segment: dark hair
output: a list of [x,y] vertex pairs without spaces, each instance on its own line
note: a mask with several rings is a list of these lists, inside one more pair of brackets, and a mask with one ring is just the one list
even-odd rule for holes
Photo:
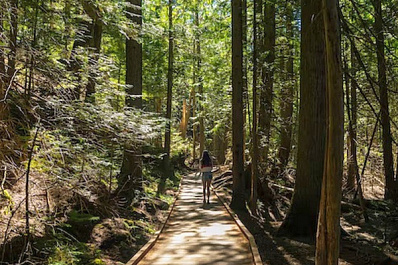
[[204,150],[202,156],[201,160],[201,164],[207,166],[212,166],[212,163],[211,158],[208,151],[206,150]]

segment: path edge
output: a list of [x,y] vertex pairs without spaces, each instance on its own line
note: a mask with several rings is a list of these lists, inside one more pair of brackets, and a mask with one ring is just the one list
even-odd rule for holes
[[166,225],[175,207],[177,201],[180,195],[182,186],[182,182],[185,176],[183,176],[180,181],[180,183],[178,189],[177,194],[174,199],[173,203],[168,212],[166,220],[162,223],[160,230],[159,229],[146,244],[124,265],[137,265],[145,256],[154,246],[158,240]]
[[254,265],[262,265],[263,263],[260,255],[258,249],[257,245],[255,241],[254,237],[246,227],[240,220],[238,217],[230,207],[225,201],[222,196],[218,194],[216,189],[212,186],[212,189],[217,197],[222,203],[239,228],[249,242],[250,250],[252,254],[252,260]]

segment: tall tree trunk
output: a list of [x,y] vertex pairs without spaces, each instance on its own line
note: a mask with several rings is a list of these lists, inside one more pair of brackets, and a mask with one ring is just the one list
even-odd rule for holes
[[382,127],[383,149],[385,180],[386,184],[384,198],[389,199],[398,200],[397,184],[394,178],[392,146],[392,140],[389,116],[389,108],[387,84],[386,73],[386,67],[384,47],[384,39],[381,0],[374,0],[375,18],[375,23],[374,25],[376,36],[377,59],[378,63],[378,78],[381,109],[381,123]]
[[[33,54],[30,55],[29,79],[28,86],[25,85],[25,94],[29,100],[33,87],[33,74],[35,67],[35,59]],[[35,49],[37,44],[37,29],[39,10],[39,1],[37,0],[35,2],[35,16],[33,26],[33,39],[31,45],[32,45],[32,49]]]
[[[3,169],[2,163],[5,157],[5,149],[7,149],[6,145],[5,136],[7,135],[6,130],[7,126],[6,123],[6,119],[9,117],[7,105],[5,98],[6,94],[6,87],[7,77],[5,61],[5,51],[1,45],[0,47],[0,177],[6,174]],[[4,17],[4,9],[0,7],[0,35],[4,35],[5,33],[3,21]],[[2,0],[0,3],[4,3]]]
[[72,72],[73,72],[75,79],[76,84],[75,88],[71,92],[70,100],[79,100],[83,90],[81,84],[82,77],[81,74],[81,70],[83,63],[79,56],[78,51],[77,51],[79,47],[86,47],[90,44],[92,23],[84,20],[80,20],[78,28],[78,32],[73,44],[70,57],[68,63],[67,69]]
[[180,125],[180,130],[182,138],[184,139],[186,138],[187,126],[187,122],[189,118],[188,112],[189,110],[188,108],[186,99],[184,97],[183,102],[182,115]]
[[233,173],[233,191],[231,204],[231,208],[238,210],[245,210],[245,198],[244,191],[245,187],[244,168],[243,132],[243,51],[243,37],[242,4],[242,0],[231,0],[232,6],[232,112],[233,118],[232,127]]
[[[65,0],[64,2],[64,6],[63,13],[65,26],[64,33],[64,56],[69,53],[68,52],[69,48],[68,49],[69,44],[72,26],[71,19],[71,0]],[[62,57],[65,59],[67,59],[67,57]]]
[[301,70],[299,126],[296,182],[291,205],[287,215],[279,231],[280,235],[315,237],[316,233],[324,163],[326,131],[326,87],[324,26],[322,14],[322,1],[301,0],[302,14],[301,49]]
[[10,13],[11,13],[10,18],[11,16],[10,27],[10,33],[9,43],[10,51],[8,55],[8,65],[5,86],[8,87],[11,83],[16,70],[16,66],[17,46],[18,22],[18,0],[10,0],[10,4],[11,8]]
[[344,106],[343,85],[342,68],[340,50],[340,33],[339,20],[337,8],[339,8],[338,0],[323,0],[323,12],[325,32],[327,71],[327,99],[326,103],[327,109],[327,137],[325,157],[325,163],[318,225],[316,249],[315,264],[320,265],[338,265],[340,236],[340,211],[342,192],[342,182],[344,151]]
[[[246,137],[247,125],[250,124],[249,96],[248,85],[248,19],[247,4],[247,0],[242,0],[242,23],[243,23],[242,27],[243,33],[242,31],[243,41],[243,98],[243,118],[244,116],[243,125],[243,150],[246,150]],[[246,152],[244,152],[244,161],[246,161],[246,155],[245,157]],[[249,122],[247,122],[247,116],[249,116]],[[250,126],[248,130],[251,130]]]
[[258,39],[257,37],[258,23],[257,18],[258,10],[258,6],[261,6],[261,0],[253,0],[253,7],[253,117],[252,140],[252,160],[251,185],[250,209],[253,215],[257,215],[257,183],[259,174],[258,171],[258,154],[259,150],[258,146],[257,123],[257,79],[258,75],[257,73],[258,53],[257,51],[258,47],[257,43]]
[[165,184],[166,179],[172,177],[173,172],[171,168],[170,161],[171,136],[171,120],[172,98],[173,79],[174,59],[174,45],[173,22],[173,0],[169,0],[169,48],[168,69],[168,73],[167,80],[168,78],[167,91],[167,96],[166,119],[167,119],[166,124],[165,136],[164,149],[165,154],[163,160],[164,173],[161,178],[158,188],[158,195],[164,192]]
[[198,82],[199,82],[198,86],[199,104],[198,103],[199,111],[199,151],[200,149],[199,155],[201,156],[203,152],[205,149],[205,137],[204,114],[203,101],[204,103],[203,86],[203,80],[201,70],[201,66],[202,62],[201,57],[201,52],[200,33],[199,26],[200,28],[199,7],[199,0],[197,8],[196,6],[195,15],[196,37],[196,45],[197,53],[196,51],[197,61],[197,68]]
[[214,141],[213,141],[215,153],[218,164],[222,165],[224,164],[226,159],[225,152],[228,147],[228,142],[226,136],[226,130],[225,126],[223,126],[216,131],[214,137]]
[[[1,89],[4,89],[4,85],[6,72],[5,61],[5,52],[3,47],[0,47],[0,94],[3,90]],[[3,35],[3,37],[5,33],[3,19],[4,21],[4,8],[0,8],[0,35]],[[3,0],[1,0],[0,2],[3,6],[4,4]]]
[[[100,11],[91,1],[83,0],[82,3],[85,13],[92,19],[92,23],[90,31],[90,39],[88,45],[90,49],[89,62],[90,67],[88,77],[88,82],[86,86],[85,97],[87,102],[94,102],[95,100],[94,93],[95,95],[95,85],[96,77],[98,69],[98,62],[101,45],[103,29],[103,24],[101,15]],[[136,11],[137,7],[133,7],[129,6],[127,9],[127,15],[130,21],[138,25],[142,24],[141,14],[141,10]],[[129,0],[128,5],[136,5],[141,7],[141,3],[138,1]],[[132,12],[138,16],[131,16],[129,12]],[[128,39],[125,44],[127,45]]]
[[[125,101],[127,107],[134,107],[138,109],[142,109],[142,44],[136,39],[130,38],[126,38],[126,95],[127,93]],[[129,203],[134,195],[133,189],[142,189],[142,151],[139,143],[127,143],[125,147],[119,180],[118,181],[118,190],[122,196],[126,198]],[[142,14],[141,10],[142,4],[142,0],[129,0],[128,15],[129,19],[135,23],[141,31],[142,21]]]
[[[99,17],[94,20],[94,26],[91,44],[92,51],[89,51],[92,53],[89,58],[89,63],[90,67],[88,79],[88,82],[86,86],[86,101],[93,102],[95,101],[95,94],[96,90],[95,88],[96,82],[96,78],[98,74],[98,62],[101,49],[101,44],[103,29],[103,23]],[[134,16],[132,19],[137,20]],[[128,40],[125,44],[127,45]],[[127,52],[127,47],[126,50]]]
[[[140,38],[140,34],[135,38],[130,38],[126,39],[126,79],[127,91],[126,105],[129,107],[134,107],[138,109],[142,109],[142,45],[138,38]],[[127,9],[128,13],[127,15],[136,28],[137,25],[140,33],[142,25],[142,0],[129,0],[130,7]]]
[[[396,167],[396,173],[395,178],[398,182],[398,150],[397,152]],[[398,187],[397,188],[398,190]]]
[[266,164],[270,145],[271,125],[273,106],[273,93],[274,73],[275,49],[275,4],[274,0],[267,0],[265,4],[263,19],[264,34],[263,37],[263,48],[261,54],[265,55],[264,62],[259,62],[263,65],[262,70],[262,85],[260,91],[260,99],[259,122],[259,133],[265,145],[261,152],[261,161]]
[[285,84],[282,84],[281,101],[281,117],[282,121],[281,128],[281,141],[278,153],[279,160],[281,164],[281,169],[283,169],[287,166],[289,159],[291,149],[292,133],[292,125],[294,94],[294,77],[293,38],[293,30],[292,23],[294,18],[293,15],[293,8],[291,3],[287,3],[286,29],[287,33],[288,45],[288,55],[286,69],[286,73]]
[[[192,117],[196,118],[196,113],[197,115],[196,109],[197,111],[196,96],[196,89],[197,77],[196,70],[197,72],[196,65],[197,67],[196,61],[196,57],[193,58],[195,58],[193,64],[193,82],[192,95],[193,93],[192,100]],[[193,125],[193,140],[192,138],[193,144],[192,153],[193,161],[197,160],[196,153],[197,131],[197,129],[196,120]],[[193,46],[193,52],[195,55],[196,51],[196,34],[195,36]]]
[[[4,99],[6,88],[6,77],[5,56],[5,51],[2,46],[1,48],[0,46],[0,121],[4,120],[7,115],[6,114],[6,104]],[[1,7],[0,12],[0,35],[4,35],[5,34],[4,30],[4,26],[3,22],[4,16],[3,12],[5,11]],[[0,148],[0,152],[2,151]]]
[[[357,158],[357,128],[356,130],[357,124],[357,83],[353,80],[351,82],[351,86],[350,91],[347,87],[347,111],[349,119],[349,152],[348,161],[347,184],[347,189],[351,190],[355,188],[355,181],[356,175],[358,171]],[[352,48],[351,50],[351,75],[354,80],[355,79],[356,73],[356,60],[355,55]],[[348,79],[346,82],[346,86],[349,86]]]

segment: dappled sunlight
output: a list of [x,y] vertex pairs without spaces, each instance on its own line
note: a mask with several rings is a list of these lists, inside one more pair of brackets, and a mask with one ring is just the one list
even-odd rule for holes
[[139,264],[141,265],[172,264],[204,264],[247,265],[252,264],[252,257],[247,239],[243,235],[222,204],[221,204],[213,193],[210,199],[211,204],[203,204],[202,199],[202,188],[200,180],[196,180],[191,176],[183,179],[183,189],[172,214],[163,232],[154,247],[144,258]]
[[211,225],[202,227],[200,228],[199,233],[204,236],[223,236],[227,235],[227,231],[228,231],[232,228],[228,225],[226,225],[219,223],[212,223]]
[[192,232],[185,232],[183,233],[182,233],[174,235],[170,238],[170,242],[174,244],[182,244],[187,241],[187,237],[192,237],[196,235],[198,233]]

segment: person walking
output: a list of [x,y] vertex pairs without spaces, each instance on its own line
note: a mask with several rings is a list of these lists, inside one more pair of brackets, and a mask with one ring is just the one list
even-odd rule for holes
[[212,172],[213,164],[210,156],[208,151],[204,149],[199,165],[200,171],[202,175],[203,193],[203,203],[206,203],[206,192],[207,194],[207,202],[209,205],[210,191],[210,186],[212,179]]

